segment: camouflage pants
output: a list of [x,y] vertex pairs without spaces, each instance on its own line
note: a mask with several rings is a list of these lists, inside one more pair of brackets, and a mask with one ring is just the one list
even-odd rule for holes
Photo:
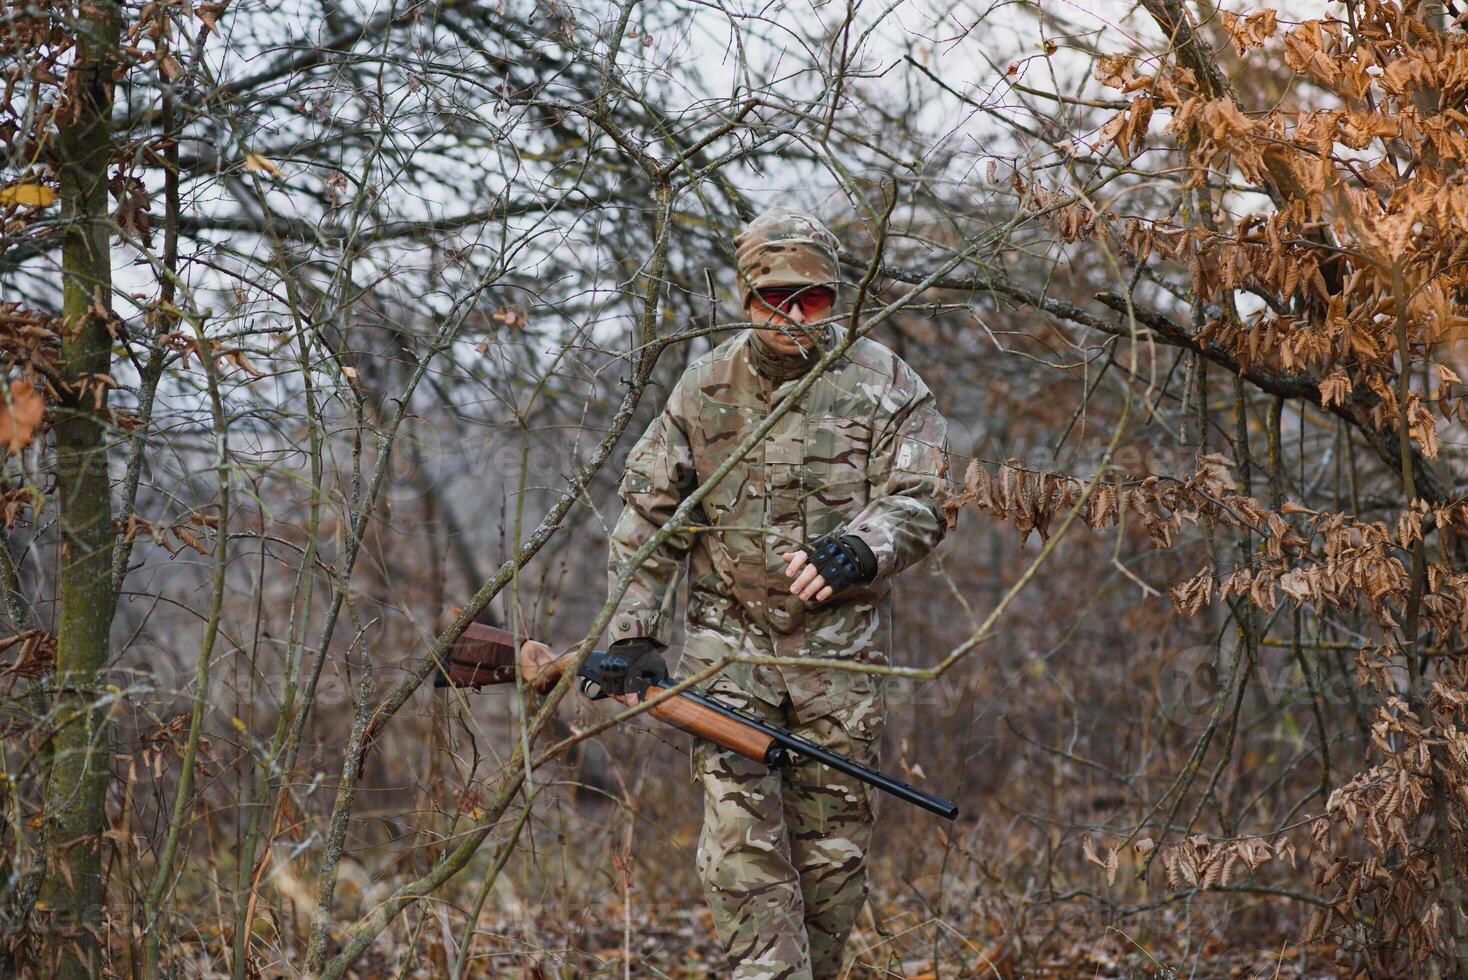
[[[873,791],[866,784],[802,757],[782,773],[706,742],[695,742],[692,767],[705,792],[705,815],[696,859],[707,901],[736,978],[743,980],[810,980],[839,976],[844,943],[866,898],[866,859],[874,824]],[[787,703],[779,708],[749,697],[739,705],[801,736],[859,761],[876,765],[882,714],[870,702],[797,725]]]

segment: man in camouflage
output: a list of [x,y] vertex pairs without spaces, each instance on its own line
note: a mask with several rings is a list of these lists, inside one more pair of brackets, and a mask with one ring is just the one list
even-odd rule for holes
[[[682,672],[692,672],[733,654],[887,663],[890,646],[880,605],[892,576],[929,553],[946,531],[936,496],[946,428],[927,387],[901,359],[874,340],[862,338],[830,366],[759,444],[704,496],[694,526],[677,528],[637,571],[611,622],[612,645],[634,650],[668,643],[676,581],[685,565],[690,578]],[[718,932],[739,978],[820,978],[840,973],[843,946],[866,896],[866,860],[875,816],[868,786],[806,759],[777,772],[705,741],[693,749],[693,769],[705,792],[705,817],[696,861]],[[620,490],[625,506],[611,537],[610,573],[614,583],[632,555],[798,383],[820,354],[845,337],[830,315],[840,282],[836,239],[816,218],[803,212],[779,208],[758,216],[735,241],[740,293],[753,325],[693,363],[677,382],[664,409],[631,450]],[[847,756],[875,766],[885,711],[880,674],[736,662],[708,686],[730,702]]]

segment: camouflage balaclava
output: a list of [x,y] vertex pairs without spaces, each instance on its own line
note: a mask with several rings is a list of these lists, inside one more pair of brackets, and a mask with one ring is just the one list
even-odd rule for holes
[[775,207],[759,215],[734,239],[736,266],[741,309],[747,309],[752,295],[758,288],[826,285],[837,292],[840,282],[837,238],[815,216],[807,212],[784,207]]

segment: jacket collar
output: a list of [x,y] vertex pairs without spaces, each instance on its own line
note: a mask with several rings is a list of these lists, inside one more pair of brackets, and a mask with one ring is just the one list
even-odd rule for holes
[[781,384],[799,377],[806,373],[819,358],[823,350],[828,349],[834,341],[833,328],[828,324],[815,344],[803,352],[788,354],[771,350],[760,338],[757,330],[751,327],[748,333],[747,343],[750,359],[757,372],[775,384]]

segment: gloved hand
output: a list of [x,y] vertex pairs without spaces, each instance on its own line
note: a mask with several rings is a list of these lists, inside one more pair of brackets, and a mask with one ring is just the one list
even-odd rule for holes
[[[624,658],[629,677],[634,677],[642,670],[655,668],[656,673],[665,675],[666,671],[660,654],[667,646],[650,636],[645,636],[614,641],[607,649],[608,657],[615,656]],[[606,692],[615,699],[629,706],[637,704],[639,700],[638,695],[630,691],[619,694],[610,691]]]
[[786,575],[796,578],[790,590],[806,601],[823,601],[854,586],[868,584],[876,577],[877,561],[870,549],[861,539],[851,535],[829,535],[805,544],[802,551],[789,552],[781,556],[790,562]]

